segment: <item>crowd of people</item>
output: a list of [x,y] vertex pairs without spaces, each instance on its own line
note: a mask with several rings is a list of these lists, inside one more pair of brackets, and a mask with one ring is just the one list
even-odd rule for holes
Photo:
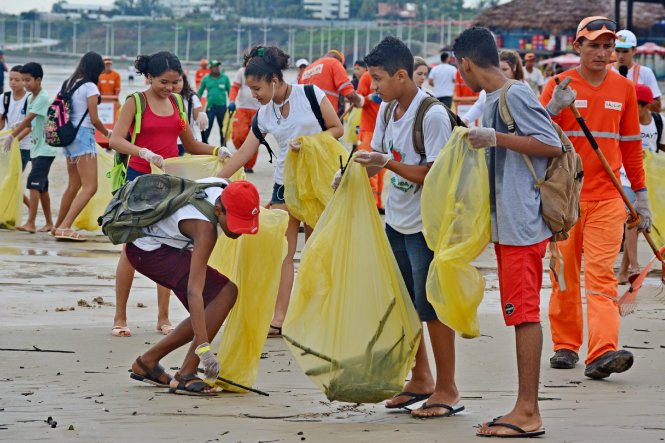
[[[219,392],[196,374],[200,360],[207,380],[215,380],[220,366],[209,346],[237,298],[237,286],[206,264],[216,241],[218,224],[227,237],[256,234],[258,228],[259,194],[252,183],[228,179],[241,169],[250,174],[267,133],[278,141],[270,207],[287,211],[284,184],[287,153],[301,150],[297,137],[326,132],[337,140],[345,133],[342,121],[349,108],[361,108],[355,161],[366,168],[378,211],[385,215],[386,236],[421,322],[427,325],[435,367],[431,369],[425,340],[420,341],[410,379],[399,393],[386,401],[386,408],[404,408],[425,401],[410,413],[415,417],[449,417],[465,409],[455,379],[455,331],[439,320],[426,295],[427,272],[434,256],[423,235],[420,191],[431,166],[454,130],[446,107],[455,109],[469,129],[468,139],[473,148],[484,149],[488,167],[492,241],[496,252],[502,311],[506,326],[514,327],[518,377],[518,396],[513,410],[478,427],[478,436],[527,437],[545,434],[538,406],[538,395],[543,337],[540,312],[543,260],[552,232],[544,220],[535,176],[544,177],[550,159],[562,155],[562,142],[552,122],[559,124],[581,157],[584,169],[580,218],[567,239],[558,243],[565,265],[565,292],[554,277],[549,309],[553,353],[549,365],[555,369],[575,368],[583,342],[582,270],[587,304],[587,347],[584,375],[597,380],[628,370],[635,360],[629,351],[618,349],[619,326],[618,285],[639,269],[636,257],[637,232],[650,230],[651,218],[641,150],[660,151],[664,142],[659,89],[651,70],[633,61],[637,38],[605,17],[588,17],[580,22],[574,44],[581,65],[547,80],[536,64],[536,56],[509,50],[499,51],[491,31],[477,26],[463,31],[433,69],[397,38],[385,37],[366,57],[353,63],[354,79],[347,74],[344,54],[333,48],[316,61],[297,60],[298,75],[295,84],[284,80],[291,57],[276,46],[253,46],[232,83],[217,60],[203,60],[192,88],[177,56],[167,52],[139,56],[133,68],[149,82],[146,90],[128,97],[112,130],[101,124],[97,108],[101,95],[119,96],[120,78],[107,59],[92,51],[83,56],[73,74],[63,83],[60,93],[71,98],[71,120],[79,127],[74,141],[63,149],[67,164],[68,182],[55,223],[51,216],[48,175],[57,151],[44,140],[47,111],[52,100],[40,85],[44,74],[38,62],[12,67],[9,73],[10,96],[2,109],[4,126],[13,128],[2,148],[9,151],[13,138],[19,139],[24,168],[31,162],[27,183],[28,221],[17,230],[50,232],[57,240],[86,240],[71,224],[97,190],[95,129],[108,139],[110,148],[129,157],[125,178],[128,183],[182,154],[211,155],[227,160],[217,179],[222,186],[206,188],[206,198],[214,207],[217,224],[194,207],[185,207],[149,228],[158,234],[124,245],[116,271],[116,310],[112,335],[129,338],[126,309],[135,270],[156,282],[159,308],[157,330],[166,336],[132,364],[132,378],[192,394],[213,395]],[[303,223],[306,242],[313,230],[291,213],[286,234],[288,249],[281,269],[279,290],[268,336],[280,337],[294,281],[297,238]],[[616,175],[620,174],[641,221],[629,224],[624,204],[569,108],[575,102]],[[158,363],[166,354],[192,342],[179,372],[172,379]],[[171,290],[192,315],[175,328],[167,317]],[[499,116],[502,93],[514,119],[515,131]],[[226,148],[227,135],[223,123],[228,109],[235,153]],[[625,236],[625,257],[617,279],[613,267]],[[215,119],[219,126],[221,146],[208,145]],[[444,106],[430,106],[419,121],[420,106],[433,96]],[[385,207],[382,200],[385,170],[391,172]],[[43,227],[34,225],[40,202],[47,223]],[[424,148],[419,152],[413,132],[421,132]],[[338,173],[331,184],[337,189],[342,175]],[[186,254],[180,254],[183,242],[192,249]]]

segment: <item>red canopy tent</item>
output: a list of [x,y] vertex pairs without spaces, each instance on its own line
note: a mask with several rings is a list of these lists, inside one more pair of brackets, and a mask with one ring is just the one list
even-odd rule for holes
[[568,67],[575,66],[579,65],[580,57],[573,53],[570,53],[543,60],[539,63],[542,65],[550,65],[555,63],[559,65]]
[[650,55],[656,54],[661,55],[665,55],[665,48],[656,44],[652,42],[648,42],[636,48],[636,54],[641,55],[639,54]]

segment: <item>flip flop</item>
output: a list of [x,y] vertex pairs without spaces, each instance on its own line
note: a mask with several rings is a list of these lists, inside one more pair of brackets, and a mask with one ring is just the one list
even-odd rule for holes
[[112,329],[112,335],[116,337],[130,337],[132,336],[131,331],[127,326],[122,326],[115,325]]
[[163,324],[156,329],[156,332],[158,332],[162,334],[163,335],[167,335],[171,333],[175,328],[174,326],[166,324]]
[[[204,389],[211,386],[205,382],[194,374],[188,374],[184,375],[176,374],[171,383],[169,388],[169,392],[175,394],[194,396],[198,396],[211,397],[220,395],[222,391],[212,392],[203,392]],[[173,381],[179,382],[176,386],[173,385]],[[199,380],[188,384],[186,383],[194,380]]]
[[273,329],[277,331],[277,333],[273,333],[269,331],[268,335],[266,336],[269,338],[278,338],[282,337],[282,327],[278,327],[271,325],[270,324],[270,329]]
[[402,396],[406,396],[410,397],[410,399],[400,403],[393,405],[386,405],[385,407],[388,409],[393,409],[404,408],[418,402],[428,399],[433,393],[427,393],[423,394],[415,393],[407,391],[403,391],[392,397],[394,398]]
[[88,239],[76,231],[69,229],[56,229],[54,235],[55,239],[58,241],[65,241],[84,242]]
[[142,360],[140,356],[136,360],[137,365],[143,370],[145,371],[145,374],[138,374],[132,371],[130,374],[130,378],[139,381],[155,386],[162,387],[169,387],[172,380],[172,376],[168,375],[168,381],[165,383],[160,381],[159,377],[165,373],[165,369],[159,364],[152,368],[149,368]]
[[441,403],[437,403],[429,404],[425,403],[418,409],[422,410],[426,410],[436,408],[442,408],[448,411],[442,414],[431,415],[427,416],[413,416],[416,418],[426,419],[433,418],[450,417],[456,414],[465,410],[465,407],[462,405],[451,406],[447,404]]
[[535,431],[528,432],[517,426],[509,423],[500,422],[496,421],[493,421],[487,424],[488,427],[504,427],[515,431],[517,434],[488,434],[478,433],[475,435],[480,437],[511,438],[530,438],[537,437],[541,436],[545,434],[545,430],[542,429]]

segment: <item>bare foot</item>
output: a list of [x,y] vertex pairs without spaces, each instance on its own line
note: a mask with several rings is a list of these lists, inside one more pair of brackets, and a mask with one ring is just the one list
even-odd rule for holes
[[498,425],[498,423],[506,424],[518,427],[528,433],[542,431],[542,420],[540,414],[523,415],[514,410],[503,416],[498,417],[492,421],[482,424],[478,429],[477,434],[482,435],[500,435],[504,436],[521,434],[520,432],[507,426]]
[[[413,379],[406,383],[403,389],[403,392],[408,392],[416,394],[429,394],[433,392],[435,387],[435,382],[431,379],[424,381]],[[388,408],[402,407],[400,405],[412,399],[412,396],[408,395],[396,395],[386,401],[385,406]]]
[[53,226],[48,224],[37,230],[37,232],[50,232],[53,228]]
[[[435,391],[426,402],[422,408],[411,410],[411,416],[419,418],[435,417],[452,415],[456,412],[461,412],[460,408],[464,408],[458,404],[460,397],[456,388],[444,391],[442,390]],[[442,404],[447,405],[453,408],[452,411],[444,406],[439,407],[431,406],[431,405]],[[425,405],[429,405],[429,407],[424,408]]]
[[19,227],[18,225],[16,228],[16,230],[23,232],[34,233],[36,232],[36,228],[34,224],[27,223]]

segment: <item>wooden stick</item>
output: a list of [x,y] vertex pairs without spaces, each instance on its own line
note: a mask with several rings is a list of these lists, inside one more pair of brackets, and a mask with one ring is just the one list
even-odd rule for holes
[[286,335],[282,334],[283,338],[285,339],[294,346],[302,350],[305,353],[302,355],[311,355],[315,356],[336,366],[339,366],[339,362],[312,349],[304,346],[300,344],[291,338]]
[[388,318],[394,307],[396,303],[396,299],[394,297],[381,319],[378,327],[375,333],[368,344],[365,353],[368,359],[370,356],[373,348],[380,337],[384,329],[387,322]]
[[7,348],[0,348],[0,351],[14,351],[35,352],[60,353],[64,353],[71,354],[75,353],[75,351],[57,350],[51,350],[41,349],[33,345],[33,349]]

